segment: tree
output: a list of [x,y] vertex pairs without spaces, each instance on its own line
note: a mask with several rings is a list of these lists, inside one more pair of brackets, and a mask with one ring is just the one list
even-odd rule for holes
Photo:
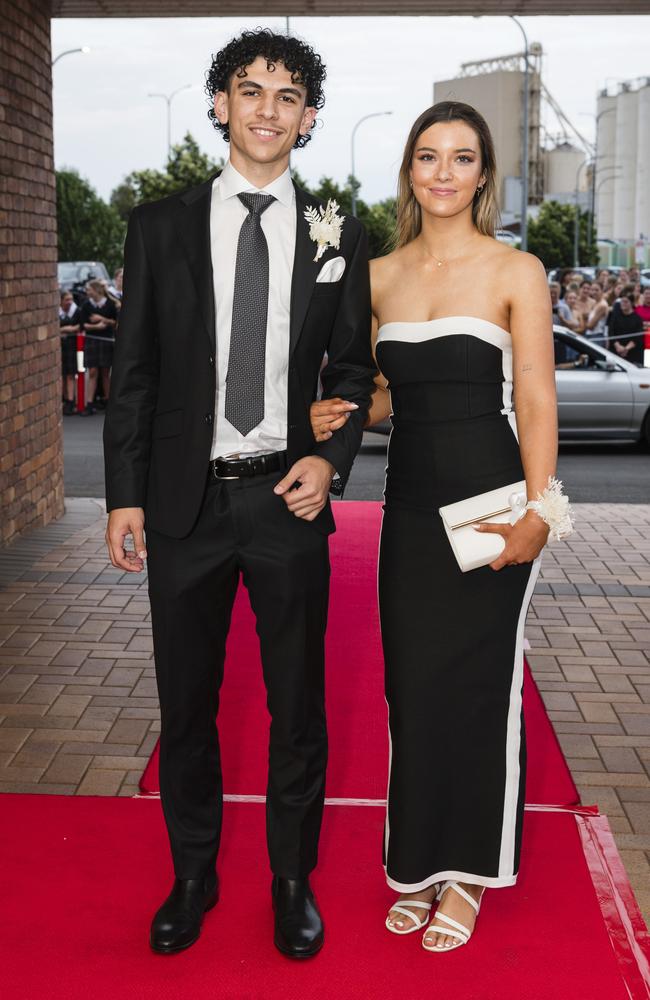
[[216,161],[201,151],[194,137],[188,131],[182,142],[173,146],[164,171],[147,169],[132,172],[114,190],[111,195],[111,203],[123,219],[127,219],[130,212],[135,205],[156,200],[203,182],[224,165],[223,159]]
[[[575,205],[561,203],[549,200],[541,205],[537,219],[531,219],[528,224],[528,250],[539,257],[547,268],[556,267],[570,267],[574,265],[574,242],[576,211]],[[579,218],[579,261],[581,265],[598,264],[598,256],[595,229],[588,233],[588,213],[580,211]]]
[[368,207],[367,214],[362,220],[366,226],[368,232],[371,257],[378,257],[389,253],[392,248],[392,242],[394,234],[396,219],[396,200],[393,196]]
[[127,223],[130,214],[136,203],[136,194],[135,189],[131,184],[127,178],[116,187],[112,192],[110,196],[110,204],[116,211],[124,223]]
[[58,260],[94,260],[104,262],[110,273],[121,264],[125,229],[124,223],[115,208],[103,201],[90,184],[73,169],[64,169],[56,172],[58,247]]

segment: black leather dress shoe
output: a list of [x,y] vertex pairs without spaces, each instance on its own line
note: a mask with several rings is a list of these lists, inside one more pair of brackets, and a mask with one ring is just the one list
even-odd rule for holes
[[272,885],[272,895],[275,914],[275,925],[274,944],[283,954],[295,958],[306,958],[315,955],[322,947],[324,940],[323,923],[307,878],[295,879],[288,879],[275,876]]
[[158,953],[171,954],[184,950],[196,942],[200,935],[204,914],[214,906],[218,899],[218,879],[214,872],[201,879],[176,879],[171,893],[157,912],[152,923],[150,935],[150,947]]

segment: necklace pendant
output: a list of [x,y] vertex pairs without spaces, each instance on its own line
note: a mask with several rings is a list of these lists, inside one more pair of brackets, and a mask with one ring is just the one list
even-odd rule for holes
[[437,264],[438,267],[441,267],[443,263],[443,261],[438,261]]

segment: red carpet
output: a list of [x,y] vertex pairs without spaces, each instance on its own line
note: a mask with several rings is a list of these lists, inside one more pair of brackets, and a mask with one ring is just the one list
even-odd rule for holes
[[[386,794],[387,766],[387,711],[383,691],[383,668],[377,609],[376,566],[382,504],[371,502],[344,502],[333,504],[338,528],[331,541],[332,583],[327,648],[327,697],[330,743],[327,793],[330,797],[384,799]],[[267,719],[258,643],[246,590],[241,586],[233,614],[219,720],[226,794],[263,794],[266,786],[267,728],[259,722]],[[526,800],[533,803],[572,804],[579,802],[579,796],[534,683],[527,669],[524,693],[529,763]],[[156,747],[144,773],[140,786],[143,794],[158,794],[158,751]]]
[[2,921],[1,990],[5,1000],[345,1000],[412,1000],[434,996],[453,1000],[637,1000],[648,996],[648,941],[604,819],[563,812],[527,812],[523,866],[518,887],[487,893],[476,935],[467,947],[442,956],[423,953],[418,934],[398,939],[381,926],[392,895],[384,886],[380,862],[382,808],[328,806],[323,831],[321,861],[314,883],[327,924],[327,946],[315,960],[295,964],[274,950],[262,805],[226,804],[221,860],[222,899],[207,917],[201,939],[192,950],[174,957],[154,956],[147,947],[148,923],[169,882],[168,848],[159,804],[152,800],[4,795],[0,828]]

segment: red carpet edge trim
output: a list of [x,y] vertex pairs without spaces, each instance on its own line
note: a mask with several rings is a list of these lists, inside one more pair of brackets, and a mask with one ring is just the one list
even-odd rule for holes
[[620,857],[610,828],[605,815],[586,815],[581,811],[574,810],[586,862],[588,866],[603,918],[630,1000],[647,1000],[650,996],[650,938]]

